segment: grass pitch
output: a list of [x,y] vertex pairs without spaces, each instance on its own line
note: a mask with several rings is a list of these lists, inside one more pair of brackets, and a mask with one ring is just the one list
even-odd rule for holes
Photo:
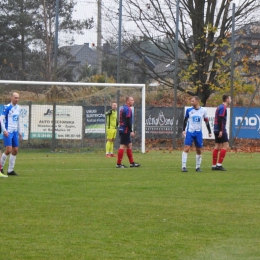
[[[156,151],[145,154],[134,153],[135,160],[143,165],[139,168],[115,169],[116,158],[105,158],[104,152],[82,154],[31,152],[22,151],[18,154],[15,169],[21,176],[16,177],[0,178],[1,211],[0,230],[0,259],[10,260],[31,259],[133,259],[234,260],[246,260],[260,259],[260,220],[260,193],[259,154],[228,153],[223,166],[229,170],[225,172],[211,171],[211,152],[203,152],[202,173],[195,172],[195,152],[190,152],[188,158],[188,173],[181,173],[181,152]],[[128,165],[125,155],[123,163]]]

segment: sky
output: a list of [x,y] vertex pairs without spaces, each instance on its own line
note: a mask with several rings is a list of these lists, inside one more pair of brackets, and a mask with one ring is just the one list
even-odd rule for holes
[[96,43],[96,33],[97,27],[96,29],[97,7],[97,1],[92,0],[88,1],[79,0],[77,3],[75,10],[76,10],[74,14],[74,19],[84,19],[94,17],[95,25],[95,27],[94,28],[90,30],[86,30],[84,34],[82,35],[76,35],[74,36],[75,40],[75,44],[79,44],[88,43],[93,44],[91,43]]
[[[83,35],[76,35],[74,36],[75,40],[75,44],[81,44],[88,43],[91,45],[93,42],[96,46],[97,40],[97,0],[78,0],[77,3],[75,10],[76,10],[74,14],[74,19],[84,19],[93,17],[95,23],[94,28],[90,30],[86,30]],[[106,0],[102,0],[102,5],[105,5],[110,3],[112,1]]]

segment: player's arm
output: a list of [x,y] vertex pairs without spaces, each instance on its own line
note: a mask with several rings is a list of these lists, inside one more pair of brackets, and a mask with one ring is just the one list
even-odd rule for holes
[[132,122],[131,117],[126,117],[126,125],[131,133],[132,131],[133,133],[132,128]]
[[105,114],[107,115],[111,115],[112,113],[112,109],[109,109]]
[[188,118],[186,117],[184,118],[183,127],[183,131],[187,130],[186,129]]
[[220,107],[218,117],[218,125],[219,133],[219,137],[222,137],[222,135],[224,131],[225,124],[224,121],[225,121],[226,107],[224,106],[222,107]]
[[210,137],[211,135],[211,130],[209,122],[209,119],[207,118],[204,119],[209,135]]
[[6,130],[4,121],[5,119],[5,115],[2,114],[0,118],[2,131],[4,133]]
[[[1,124],[2,130],[5,136],[5,132],[8,133],[7,129],[6,131],[5,123],[5,119],[7,116],[10,110],[10,106],[5,106],[3,111],[1,115]],[[8,137],[8,134],[7,135]]]
[[187,133],[185,132],[186,130],[186,128],[189,116],[188,109],[186,111],[184,120],[183,125],[183,132]]
[[20,126],[20,120],[18,119],[17,125],[17,129],[19,136],[20,139],[22,139],[22,134]]
[[219,136],[217,137],[221,138],[224,131],[224,119],[225,121],[224,117],[220,116],[219,116],[218,120],[219,132]]
[[218,121],[219,129],[222,133],[224,129],[224,119],[225,121],[224,117],[219,116]]
[[186,117],[184,118],[183,127],[183,132],[182,133],[185,138],[186,135],[186,128],[188,120],[188,117]]

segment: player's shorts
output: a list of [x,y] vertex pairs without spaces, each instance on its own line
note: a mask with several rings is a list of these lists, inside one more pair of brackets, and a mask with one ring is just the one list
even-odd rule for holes
[[228,142],[228,136],[227,132],[223,132],[222,135],[222,137],[220,138],[218,137],[219,133],[220,132],[214,132],[215,138],[215,143],[223,143]]
[[119,133],[120,139],[120,144],[125,145],[127,145],[131,143],[131,141],[130,132],[128,133]]
[[13,133],[9,133],[8,137],[4,136],[3,137],[4,142],[4,146],[8,146],[17,147],[19,146],[19,136],[18,132],[11,132]]
[[106,135],[107,139],[115,139],[116,137],[117,130],[115,129],[106,129]]
[[185,140],[184,143],[185,145],[190,146],[192,145],[193,141],[195,142],[195,146],[199,148],[202,148],[203,146],[203,142],[202,133],[201,131],[197,131],[191,132],[187,131],[186,134]]

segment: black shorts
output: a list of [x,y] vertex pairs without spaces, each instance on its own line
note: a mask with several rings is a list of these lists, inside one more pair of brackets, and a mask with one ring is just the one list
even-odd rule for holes
[[131,143],[130,133],[119,133],[120,139],[120,144],[125,145],[129,145],[127,144]]
[[215,138],[215,143],[223,143],[228,142],[228,136],[226,132],[224,132],[222,133],[222,137],[221,138],[217,137],[219,136],[219,132],[214,132]]

